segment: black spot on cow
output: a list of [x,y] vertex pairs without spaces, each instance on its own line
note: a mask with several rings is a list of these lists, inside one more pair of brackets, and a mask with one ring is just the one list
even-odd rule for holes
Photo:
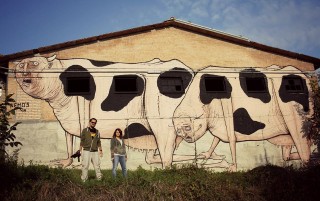
[[304,109],[305,112],[309,111],[309,99],[308,101],[309,94],[306,82],[307,81],[300,76],[296,75],[286,75],[288,76],[283,76],[281,84],[279,91],[279,95],[282,101],[286,103],[292,101],[294,101],[302,105]]
[[185,69],[176,67],[168,71],[161,73],[157,80],[157,85],[160,92],[162,94],[168,97],[173,98],[180,98],[184,93],[192,78],[192,74]]
[[[118,111],[122,109],[132,100],[137,96],[141,96],[144,90],[144,82],[142,78],[136,75],[120,75],[122,76],[117,76],[113,77],[113,80],[107,96],[105,100],[101,103],[101,109],[104,111]],[[116,86],[117,83],[120,86]],[[125,82],[128,81],[128,83]],[[134,81],[134,83],[131,82]],[[128,91],[125,90],[128,89]]]
[[149,131],[141,124],[137,123],[132,123],[134,124],[131,124],[127,127],[125,128],[124,132],[124,136],[123,138],[125,139],[138,137],[148,135],[154,135]]
[[[87,100],[93,100],[95,96],[96,88],[95,82],[92,75],[83,67],[79,65],[73,65],[69,67],[62,73],[61,73],[59,77],[63,85],[64,91],[64,93],[68,96],[81,96],[85,98]],[[70,90],[70,85],[68,88],[68,81],[69,83],[72,79],[73,81],[73,85],[76,84],[76,86],[71,89]],[[84,89],[86,90],[81,90]]]
[[265,124],[257,121],[252,120],[246,109],[242,108],[240,108],[236,110],[233,115],[234,121],[234,130],[240,133],[247,135],[249,135],[257,131],[257,130],[265,128]]
[[97,67],[104,67],[108,65],[114,64],[114,62],[106,61],[101,61],[93,60],[89,60],[92,64],[93,65]]
[[242,71],[241,71],[239,75],[240,81],[240,85],[245,94],[249,97],[255,98],[260,100],[264,103],[267,103],[271,101],[271,96],[268,89],[268,82],[265,74],[262,73],[253,69],[246,69]]
[[201,76],[200,81],[200,99],[203,104],[208,104],[214,99],[228,99],[231,97],[232,87],[228,80],[227,80],[225,76],[221,76],[209,74],[205,74]]

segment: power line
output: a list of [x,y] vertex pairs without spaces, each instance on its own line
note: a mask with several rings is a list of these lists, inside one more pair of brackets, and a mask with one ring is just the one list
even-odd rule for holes
[[[286,70],[283,68],[275,69],[271,69],[259,67],[236,67],[214,66],[209,66],[199,70],[187,69],[183,69],[179,70],[179,69],[170,70],[170,72],[189,73],[193,73],[197,74],[204,73],[242,73],[259,74],[257,73],[274,74],[289,74],[287,73],[296,74],[318,74],[320,73],[313,70],[311,71],[300,71],[299,69],[293,70]],[[8,70],[8,74],[21,73],[25,72],[26,73],[37,73],[41,74],[48,73],[107,73],[139,73],[156,74],[160,74],[169,71],[167,70],[159,69],[151,68],[153,69],[143,68],[139,68],[135,67],[134,69],[130,68],[120,67],[122,68],[116,68],[108,67],[107,70],[103,69],[93,68],[87,68],[87,70],[79,70],[65,71],[66,69],[51,68],[50,70],[38,71],[36,70],[20,71],[13,69],[11,69],[0,66],[0,69]],[[213,69],[215,68],[221,68],[219,69]],[[257,71],[258,68],[261,71]]]

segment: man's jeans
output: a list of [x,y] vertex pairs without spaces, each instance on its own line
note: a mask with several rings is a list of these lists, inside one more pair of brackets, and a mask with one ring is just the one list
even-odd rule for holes
[[122,173],[125,178],[127,175],[126,163],[126,159],[124,155],[114,155],[113,165],[112,174],[115,179],[116,175],[116,172],[119,161],[121,166],[122,170]]
[[88,179],[88,170],[90,163],[91,161],[93,165],[96,173],[96,177],[99,181],[102,177],[102,176],[100,168],[100,160],[98,152],[92,152],[83,150],[82,153],[82,173],[81,178],[84,182],[85,181]]

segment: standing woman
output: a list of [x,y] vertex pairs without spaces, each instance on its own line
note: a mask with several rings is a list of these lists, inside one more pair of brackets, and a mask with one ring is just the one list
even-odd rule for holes
[[116,175],[116,171],[119,161],[121,166],[123,176],[125,177],[127,176],[127,172],[126,165],[127,157],[125,145],[122,138],[123,138],[122,130],[119,128],[117,128],[114,132],[113,137],[111,140],[110,148],[111,152],[111,158],[113,163],[112,174],[115,179]]

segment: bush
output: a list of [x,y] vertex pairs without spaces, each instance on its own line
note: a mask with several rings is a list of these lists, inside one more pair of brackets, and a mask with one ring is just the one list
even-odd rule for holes
[[22,122],[17,122],[13,125],[11,126],[9,122],[9,119],[11,115],[15,115],[15,111],[17,110],[21,110],[21,108],[19,107],[14,106],[15,100],[12,98],[13,94],[9,94],[11,95],[6,96],[5,100],[0,105],[0,162],[4,162],[8,153],[5,151],[5,147],[10,145],[12,147],[20,145],[22,145],[19,141],[15,141],[16,137],[12,131],[16,130],[17,125],[21,123]]
[[45,166],[37,165],[32,165],[26,166],[12,162],[0,166],[0,195],[3,200],[241,200],[315,200],[320,196],[317,188],[320,186],[320,165],[306,168],[296,169],[289,167],[286,168],[270,165],[258,167],[246,172],[238,172],[234,173],[226,172],[221,172],[217,173],[206,169],[188,165],[180,168],[174,167],[170,169],[157,169],[153,171],[146,170],[141,167],[133,171],[128,171],[128,178],[125,179],[120,176],[116,179],[112,178],[111,170],[102,170],[104,176],[102,181],[97,181],[93,170],[89,170],[89,180],[83,184],[80,178],[81,170],[67,169],[56,169]]

